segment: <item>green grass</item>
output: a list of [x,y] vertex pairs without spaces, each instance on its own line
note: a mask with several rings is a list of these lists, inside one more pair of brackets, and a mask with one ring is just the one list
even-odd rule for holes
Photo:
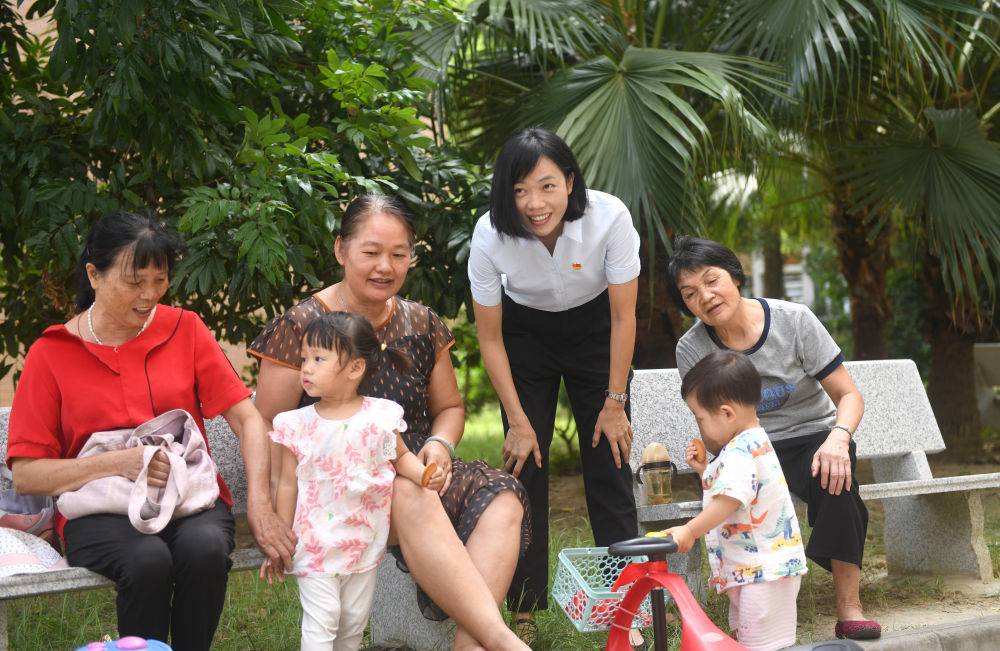
[[493,467],[499,467],[502,463],[502,450],[503,440],[502,423],[499,408],[494,406],[473,414],[467,414],[465,431],[456,451],[459,456],[466,460],[484,460]]
[[[117,638],[115,607],[115,592],[112,588],[8,601],[9,643],[12,650],[34,651],[40,649],[67,651],[108,636],[112,639]],[[215,636],[213,648],[226,651],[275,651],[297,649],[299,640],[299,603],[293,579],[279,585],[269,586],[252,571],[231,573],[224,612]]]

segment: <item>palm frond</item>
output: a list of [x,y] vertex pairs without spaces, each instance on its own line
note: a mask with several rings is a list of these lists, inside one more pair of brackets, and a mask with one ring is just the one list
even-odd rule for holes
[[896,209],[902,216],[895,221],[900,227],[910,228],[925,239],[928,250],[941,261],[946,288],[957,297],[977,301],[981,282],[991,297],[996,296],[996,278],[1000,268],[1000,145],[989,140],[975,113],[968,109],[926,109],[915,121],[898,114],[882,127],[884,134],[855,148],[858,157],[843,165],[841,179],[855,187],[852,197],[861,209],[868,208],[879,218]]
[[949,0],[881,0],[877,3],[883,38],[882,45],[888,60],[885,70],[896,74],[899,79],[886,80],[902,84],[922,83],[927,85],[927,94],[945,94],[960,90],[960,81],[957,76],[955,51],[975,41],[992,50],[994,56],[1000,53],[997,44],[983,27],[984,20],[995,27],[998,17],[981,9],[972,3]]
[[448,124],[454,140],[467,143],[475,139],[489,157],[502,142],[490,135],[498,124],[505,124],[512,110],[522,103],[521,98],[558,70],[601,53],[622,52],[628,43],[618,12],[601,0],[579,0],[569,3],[558,0],[475,0],[468,5],[458,21],[436,25],[417,38],[416,45],[426,53],[427,74],[438,83],[436,94],[439,122]]
[[732,127],[725,133],[734,135],[730,146],[736,149],[748,142],[761,149],[770,129],[766,116],[743,100],[748,88],[778,91],[773,77],[774,68],[753,59],[724,55],[629,48],[619,63],[602,56],[557,74],[525,109],[524,115],[555,130],[569,143],[583,168],[589,185],[612,193],[624,200],[647,235],[660,239],[669,249],[668,230],[702,231],[698,214],[691,210],[691,199],[695,176],[702,173],[713,132],[692,105],[692,97],[699,95],[718,106]]
[[857,71],[863,58],[865,43],[870,42],[875,26],[874,16],[865,4],[857,0],[738,0],[732,7],[729,19],[720,34],[720,40],[730,43],[728,51],[739,51],[780,65],[784,68],[791,95],[807,104],[804,108],[811,111],[825,106],[828,99],[835,97],[837,88],[857,77]]

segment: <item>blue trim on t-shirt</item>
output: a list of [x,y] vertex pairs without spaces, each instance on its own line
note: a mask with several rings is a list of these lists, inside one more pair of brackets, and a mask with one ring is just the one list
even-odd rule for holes
[[[761,348],[766,341],[769,332],[771,317],[769,305],[764,298],[755,298],[761,305],[763,309],[765,317],[762,333],[756,343],[750,348],[740,352],[747,355],[752,354]],[[713,327],[705,324],[706,331],[711,340],[722,350],[730,350],[718,337]]]
[[822,369],[814,376],[817,381],[821,381],[831,374],[838,367],[845,361],[844,355],[842,353],[838,353],[838,355],[826,366]]

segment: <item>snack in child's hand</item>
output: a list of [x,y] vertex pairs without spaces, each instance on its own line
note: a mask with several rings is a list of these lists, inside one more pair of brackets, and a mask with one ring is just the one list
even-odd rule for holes
[[437,470],[437,466],[435,462],[431,461],[426,467],[422,474],[421,481],[421,487],[427,487],[431,479],[431,478]]
[[706,449],[704,444],[700,438],[695,438],[690,442],[696,449],[695,460],[699,463],[704,463],[706,459]]

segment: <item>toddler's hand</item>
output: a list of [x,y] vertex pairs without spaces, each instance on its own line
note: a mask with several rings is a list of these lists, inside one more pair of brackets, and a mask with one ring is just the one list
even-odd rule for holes
[[270,560],[266,559],[262,562],[259,578],[263,579],[266,578],[269,585],[273,585],[274,578],[277,578],[278,582],[283,584],[284,573],[283,569],[270,562]]
[[696,539],[692,535],[689,528],[685,525],[672,527],[663,531],[664,534],[670,535],[678,546],[678,553],[686,553],[691,549]]
[[692,469],[696,471],[699,475],[704,472],[704,471],[707,466],[707,460],[700,462],[697,459],[699,452],[698,448],[693,444],[689,444],[685,450],[685,460]]
[[[420,451],[417,456],[421,463],[428,465],[435,462],[441,477],[440,484],[436,483],[434,476],[427,487],[435,490],[441,495],[449,486],[451,477],[452,461],[448,452],[443,446],[432,440],[433,445],[426,444]],[[432,487],[437,485],[437,489]]]
[[435,492],[440,492],[444,486],[446,477],[445,472],[439,468],[434,471],[425,487]]

